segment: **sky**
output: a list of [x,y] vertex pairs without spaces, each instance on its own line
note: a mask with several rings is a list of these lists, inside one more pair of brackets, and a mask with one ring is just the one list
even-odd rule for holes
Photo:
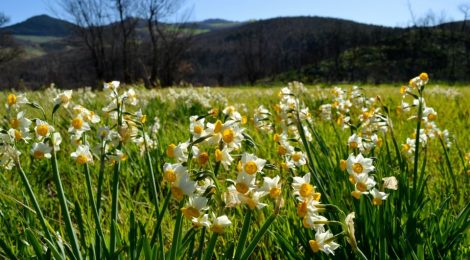
[[[364,23],[388,26],[397,26],[402,27],[410,25],[413,21],[409,5],[416,20],[423,17],[431,12],[440,20],[450,21],[463,19],[463,14],[458,10],[459,5],[465,4],[470,5],[470,0],[185,0],[184,9],[192,11],[189,20],[194,21],[199,21],[211,18],[220,18],[235,21],[257,20],[283,16],[322,16],[346,19]],[[0,0],[0,11],[10,17],[10,24],[20,22],[32,16],[42,14],[48,14],[52,16],[57,16],[53,9],[58,9],[54,6],[55,0]]]

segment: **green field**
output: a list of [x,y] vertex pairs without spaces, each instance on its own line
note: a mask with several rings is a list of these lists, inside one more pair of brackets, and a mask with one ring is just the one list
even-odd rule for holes
[[[174,88],[147,90],[140,86],[121,86],[114,91],[74,90],[70,99],[62,90],[50,89],[34,92],[0,92],[3,105],[0,187],[0,258],[77,259],[307,259],[312,258],[365,259],[462,259],[470,256],[469,224],[470,150],[470,86],[449,87],[430,84],[420,87],[423,82],[415,78],[418,86],[408,88],[404,99],[399,85],[363,86],[353,90],[351,85],[341,85],[336,91],[333,87],[299,85],[213,88]],[[413,104],[413,100],[419,101],[407,111],[402,101]],[[414,134],[418,126],[423,132],[418,139]]]

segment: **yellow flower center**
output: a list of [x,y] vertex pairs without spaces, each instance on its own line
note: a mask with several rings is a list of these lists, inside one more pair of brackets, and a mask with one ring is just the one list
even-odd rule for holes
[[355,199],[360,199],[360,198],[362,194],[360,191],[352,191],[351,194]]
[[364,169],[363,168],[362,164],[358,163],[354,163],[352,166],[353,171],[358,174],[363,172]]
[[14,118],[13,117],[10,121],[10,124],[12,128],[17,129],[19,127],[20,123],[18,119]]
[[255,209],[257,205],[256,201],[249,197],[245,202],[248,206],[251,209]]
[[432,113],[430,115],[429,113],[427,117],[429,121],[433,121],[437,119],[437,115]]
[[218,224],[213,224],[211,228],[212,231],[216,233],[221,234],[224,232],[224,229],[222,225]]
[[171,192],[175,199],[179,201],[181,201],[183,199],[184,195],[184,193],[182,189],[178,187],[171,187]]
[[147,115],[142,115],[140,119],[140,122],[143,124],[145,124],[147,120]]
[[318,201],[320,201],[321,195],[322,194],[318,192],[314,192],[312,195],[313,200]]
[[78,118],[75,118],[73,119],[71,125],[72,123],[73,128],[77,129],[81,129],[83,124],[83,120],[82,119],[77,117]]
[[175,170],[169,169],[166,171],[165,171],[164,175],[164,179],[169,182],[173,182],[176,181],[176,175],[174,171]]
[[234,139],[234,131],[230,128],[223,130],[223,132],[222,137],[224,142],[228,144],[228,143],[232,143]]
[[215,157],[216,161],[220,162],[220,160],[221,162],[223,158],[223,154],[221,150],[220,149],[216,149],[215,152]]
[[220,120],[217,120],[214,127],[214,133],[219,133],[222,129],[223,124],[222,123]]
[[19,141],[20,140],[22,139],[22,133],[18,130],[15,129],[15,134],[14,132],[15,136],[15,140]]
[[358,190],[362,192],[366,192],[367,190],[367,186],[366,184],[362,182],[358,182],[356,186],[357,190]]
[[236,188],[236,189],[239,193],[244,194],[248,192],[249,190],[249,188],[247,184],[240,182],[238,184],[237,182],[235,186]]
[[299,190],[299,194],[303,197],[307,197],[311,195],[314,191],[314,187],[310,184],[308,183],[304,183],[300,186]]
[[342,160],[344,159],[340,160],[340,169],[343,171],[345,171],[347,167],[347,163],[346,160]]
[[275,133],[273,137],[273,139],[275,142],[279,142],[280,140],[281,139],[279,134]]
[[37,150],[33,152],[33,157],[36,159],[42,159],[44,156],[44,152],[40,151],[41,150]]
[[199,153],[198,160],[199,165],[203,165],[207,163],[209,159],[209,156],[207,152],[204,152],[200,154]]
[[269,193],[271,198],[275,198],[279,196],[281,193],[281,189],[277,187],[274,187],[270,189]]
[[278,145],[277,153],[282,156],[286,154],[287,152],[287,150],[284,146],[280,145],[279,147]]
[[309,243],[311,250],[315,253],[319,252],[320,251],[320,247],[318,243],[317,244],[316,240],[310,240]]
[[9,94],[7,97],[7,102],[9,106],[13,106],[12,105],[16,104],[17,99],[16,95],[13,94]]
[[85,155],[81,154],[77,156],[76,161],[77,163],[82,165],[88,162],[88,157]]
[[402,95],[406,93],[407,87],[408,86],[402,86],[400,89],[400,94],[402,94]]
[[374,206],[375,205],[377,206],[380,205],[381,205],[383,201],[382,200],[381,198],[374,198],[372,202]]
[[358,147],[358,143],[354,141],[351,141],[349,144],[350,148],[352,149],[356,149]]
[[194,133],[198,134],[199,135],[202,133],[203,129],[200,125],[195,125],[193,128]]
[[63,103],[68,103],[69,101],[69,100],[68,96],[64,95],[61,95],[60,99],[61,101],[61,103],[65,104]]
[[176,146],[175,144],[171,144],[167,147],[166,151],[166,155],[171,158],[173,158],[175,156],[174,153],[174,149]]
[[348,180],[349,178],[349,180],[352,184],[356,184],[356,179],[354,175],[349,175]]
[[410,150],[411,146],[408,144],[403,144],[402,151],[406,152]]
[[257,172],[257,166],[255,162],[251,161],[250,161],[246,163],[244,167],[245,172],[249,174],[253,174]]
[[302,157],[300,153],[295,153],[292,155],[292,159],[296,162],[298,162],[301,158]]
[[182,212],[185,217],[190,220],[194,217],[195,218],[199,217],[200,215],[200,214],[199,210],[193,207],[189,206],[190,207],[185,207],[181,209]]
[[49,129],[48,125],[44,124],[42,124],[38,126],[36,130],[37,134],[41,136],[45,136],[49,133]]
[[241,124],[244,125],[247,123],[248,119],[246,116],[243,116],[241,120]]
[[427,73],[424,72],[420,74],[419,77],[421,80],[426,81],[430,78],[429,77]]
[[298,216],[302,218],[306,216],[308,212],[307,201],[305,201],[300,203],[299,203],[297,208],[297,212]]

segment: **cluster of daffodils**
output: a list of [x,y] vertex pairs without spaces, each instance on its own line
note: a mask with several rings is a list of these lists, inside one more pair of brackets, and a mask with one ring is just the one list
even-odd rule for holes
[[[419,136],[419,140],[422,147],[425,147],[431,139],[440,138],[448,149],[450,148],[452,143],[450,134],[448,130],[441,131],[438,127],[436,123],[438,116],[437,112],[431,107],[426,105],[423,95],[424,86],[428,83],[429,78],[427,73],[421,73],[420,75],[410,80],[408,86],[402,86],[400,90],[402,97],[401,105],[396,109],[400,113],[410,112],[414,108],[421,109],[421,127],[418,134],[417,130],[413,133],[411,137],[407,138],[406,141],[402,146],[402,153],[408,157],[406,158],[412,158],[415,152],[416,141],[416,137]],[[409,118],[412,119],[417,119],[416,115]]]
[[[246,123],[246,117],[242,116],[233,106],[227,106],[222,112],[221,119],[215,119],[213,123],[208,120],[219,117],[218,109],[211,109],[205,116],[190,116],[189,121],[189,131],[191,135],[190,139],[177,144],[170,144],[166,150],[166,154],[172,162],[164,163],[164,182],[169,184],[172,196],[178,201],[186,201],[181,210],[184,216],[196,227],[204,227],[221,234],[223,229],[232,224],[226,214],[216,218],[215,212],[216,208],[211,212],[212,218],[209,217],[210,207],[210,198],[215,195],[217,190],[222,191],[217,176],[223,175],[230,177],[223,180],[227,187],[225,191],[219,193],[223,197],[213,202],[222,201],[226,207],[235,207],[239,205],[246,205],[251,210],[260,209],[266,206],[262,201],[268,194],[271,199],[281,199],[281,187],[279,175],[272,178],[265,176],[261,178],[261,173],[265,167],[267,161],[256,156],[256,155],[244,152],[239,156],[244,147],[244,140],[249,137],[245,134],[242,125]],[[203,173],[209,171],[213,173],[212,178]],[[231,172],[236,171],[236,176]]]
[[333,121],[343,129],[347,129],[352,128],[352,134],[348,139],[348,147],[353,150],[357,149],[362,153],[367,153],[376,147],[381,147],[382,143],[382,139],[379,135],[386,133],[390,124],[389,118],[381,112],[381,102],[380,97],[371,98],[367,98],[359,87],[353,86],[350,91],[346,91],[341,88],[336,87],[331,91],[333,95],[332,103],[324,104],[319,107],[321,118],[325,121]]
[[[360,152],[356,157],[352,152],[346,160],[341,160],[340,163],[341,169],[348,172],[349,176],[349,180],[354,186],[354,191],[350,192],[352,196],[357,199],[360,199],[362,195],[366,195],[370,194],[372,197],[372,204],[377,206],[382,205],[383,201],[390,195],[378,189],[377,188],[377,183],[374,178],[371,174],[375,169],[373,165],[373,160],[370,158],[365,158]],[[395,177],[391,176],[392,177],[386,177],[382,179],[383,183],[382,187],[385,189],[398,190],[398,183]]]

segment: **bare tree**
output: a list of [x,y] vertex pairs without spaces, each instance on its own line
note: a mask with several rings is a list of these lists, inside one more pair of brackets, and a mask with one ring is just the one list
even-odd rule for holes
[[9,33],[2,28],[6,23],[8,23],[9,19],[5,14],[1,13],[0,14],[0,64],[2,64],[12,60],[17,57],[21,54],[22,50],[16,43]]

